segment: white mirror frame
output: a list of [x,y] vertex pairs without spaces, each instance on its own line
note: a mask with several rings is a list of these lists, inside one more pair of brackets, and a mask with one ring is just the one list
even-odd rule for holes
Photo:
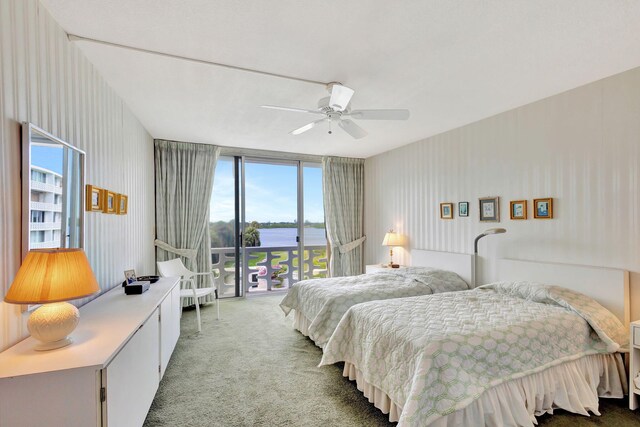
[[84,249],[85,245],[85,163],[86,153],[76,147],[29,122],[23,122],[22,127],[22,145],[21,149],[22,155],[21,171],[22,189],[22,201],[21,205],[22,213],[22,261],[29,250],[30,234],[30,222],[31,176],[30,172],[31,164],[31,153],[30,146],[34,132],[74,151],[80,154],[80,179],[79,204],[80,208],[79,247]]

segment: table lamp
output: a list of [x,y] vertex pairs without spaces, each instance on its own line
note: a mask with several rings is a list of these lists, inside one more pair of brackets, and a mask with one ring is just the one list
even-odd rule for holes
[[56,349],[71,344],[72,340],[68,336],[76,327],[79,321],[79,312],[76,307],[64,301],[85,297],[100,290],[83,249],[41,249],[29,251],[5,297],[5,302],[16,304],[43,304],[30,315],[27,326],[31,336],[41,342],[34,348],[40,351]]
[[392,261],[393,253],[393,246],[402,246],[402,236],[399,234],[392,231],[394,230],[390,230],[386,233],[382,243],[383,246],[390,246],[390,258],[389,267],[393,267],[393,259]]

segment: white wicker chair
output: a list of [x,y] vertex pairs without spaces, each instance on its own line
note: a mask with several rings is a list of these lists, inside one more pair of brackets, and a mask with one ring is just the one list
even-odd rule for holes
[[[206,272],[198,273],[190,271],[185,267],[180,258],[162,262],[157,262],[158,271],[161,277],[170,277],[181,276],[181,285],[180,296],[181,300],[187,298],[193,298],[195,302],[197,317],[198,331],[201,332],[201,319],[200,314],[199,299],[208,295],[214,295],[214,301],[216,305],[217,313],[217,318],[219,321],[219,307],[218,294],[212,272]],[[195,278],[197,276],[209,276],[213,287],[209,287],[197,288]]]

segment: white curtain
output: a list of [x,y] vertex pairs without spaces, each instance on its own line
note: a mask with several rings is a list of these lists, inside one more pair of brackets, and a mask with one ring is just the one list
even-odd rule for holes
[[[176,248],[198,250],[195,260],[182,257],[186,267],[193,271],[200,272],[211,271],[212,267],[209,228],[209,209],[215,168],[219,154],[219,146],[160,140],[155,140],[156,214],[156,238]],[[163,249],[156,248],[156,261],[164,261],[176,257]],[[198,287],[214,285],[201,278]]]
[[326,227],[331,253],[329,261],[329,273],[331,277],[345,276],[361,274],[363,270],[363,244],[366,237],[363,235],[364,195],[364,159],[359,159],[332,157],[324,157],[323,162],[323,184],[324,204]]

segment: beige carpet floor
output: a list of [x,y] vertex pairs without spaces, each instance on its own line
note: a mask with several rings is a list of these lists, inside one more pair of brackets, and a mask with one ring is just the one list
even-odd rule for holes
[[[185,310],[183,314],[181,336],[146,420],[145,427],[167,426],[310,426],[372,427],[393,425],[356,389],[355,384],[342,377],[342,366],[317,367],[321,357],[321,350],[292,328],[290,319],[284,317],[278,305],[284,294],[271,294],[245,299],[229,299],[221,301],[221,321],[216,320],[214,306],[202,307],[203,333],[197,333],[194,310]],[[640,410],[634,413],[628,410],[626,400],[601,399],[601,416],[582,417],[557,410],[555,415],[539,417],[539,425],[551,427],[580,426],[640,426]]]

